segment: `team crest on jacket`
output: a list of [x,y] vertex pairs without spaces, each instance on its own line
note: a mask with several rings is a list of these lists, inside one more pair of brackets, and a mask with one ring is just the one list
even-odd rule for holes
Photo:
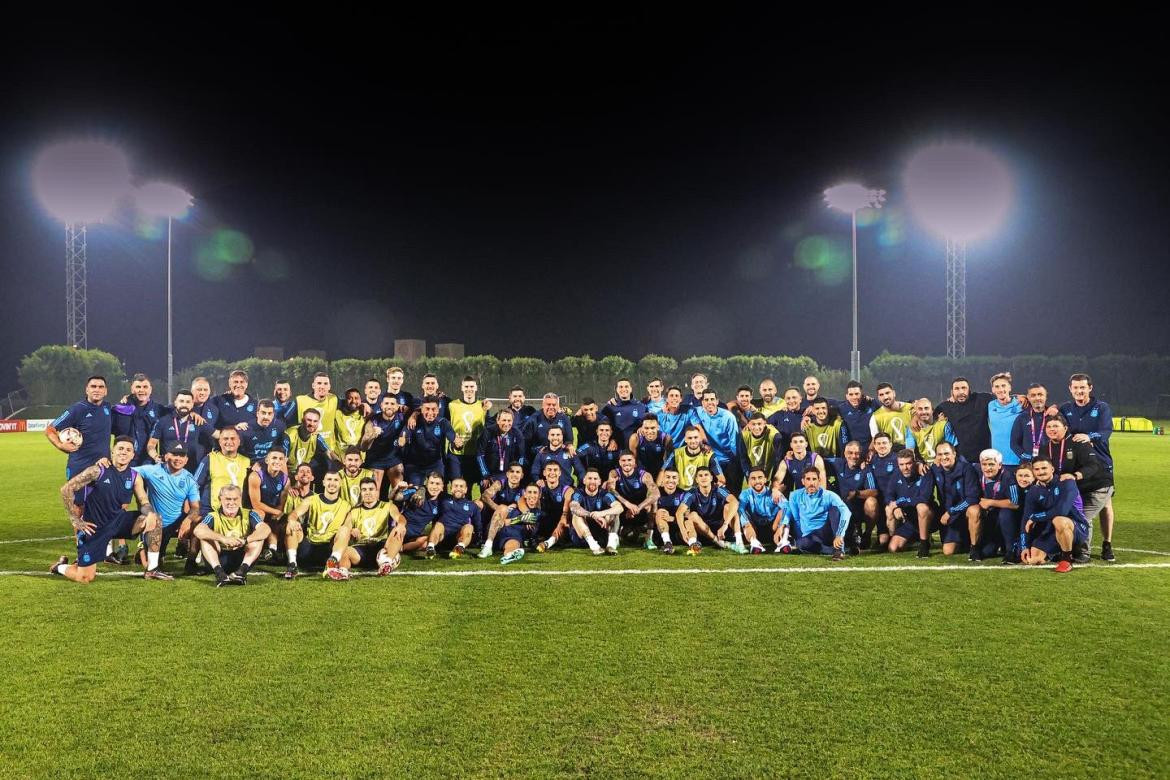
[[438,436],[440,435],[440,427],[436,425],[433,429],[433,435]]

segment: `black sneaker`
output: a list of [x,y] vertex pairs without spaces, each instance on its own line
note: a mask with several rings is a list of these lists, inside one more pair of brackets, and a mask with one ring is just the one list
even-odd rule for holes
[[1072,553],[1072,562],[1078,564],[1086,564],[1090,562],[1091,558],[1089,550],[1087,545],[1083,544],[1079,545],[1076,545]]
[[842,561],[844,556],[842,550],[838,549],[834,549],[831,560],[835,562]]
[[218,588],[222,587],[241,586],[245,584],[243,579],[237,577],[234,575],[228,575],[217,579],[216,586]]
[[1015,565],[1019,562],[1010,554],[1008,554],[1003,557],[1001,564],[1004,565]]
[[297,566],[294,564],[290,564],[287,568],[283,576],[284,579],[288,580],[292,580],[296,578],[299,574]]
[[981,563],[983,559],[983,555],[981,550],[977,547],[972,547],[969,554],[969,562]]
[[242,586],[246,585],[246,574],[242,574],[239,572],[235,572],[228,575],[227,579],[231,581],[232,584]]
[[1115,554],[1114,554],[1111,542],[1106,541],[1102,543],[1101,554],[1101,559],[1105,561],[1115,561]]
[[674,547],[672,542],[668,541],[663,544],[662,550],[663,554],[668,555],[674,555]]
[[189,558],[185,560],[184,569],[184,575],[196,575],[198,572],[198,566],[194,558]]
[[920,542],[917,557],[921,559],[929,558],[931,554],[931,544],[929,540],[924,540]]
[[266,547],[262,553],[260,559],[260,563],[270,564],[274,562],[276,557],[276,551],[269,547]]

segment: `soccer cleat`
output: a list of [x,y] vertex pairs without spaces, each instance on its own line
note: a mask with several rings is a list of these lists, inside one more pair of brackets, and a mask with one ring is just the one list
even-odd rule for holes
[[644,544],[644,549],[651,551],[657,550],[658,548],[653,541],[651,536],[647,534],[646,540]]
[[1066,558],[1058,562],[1054,569],[1054,572],[1059,573],[1067,573],[1073,570],[1073,566],[1071,562]]
[[436,558],[437,554],[434,545],[427,545],[424,557],[429,560]]
[[293,580],[299,576],[299,572],[297,566],[294,564],[288,566],[283,576],[284,579],[289,580]]
[[245,586],[247,582],[246,575],[241,573],[237,571],[232,573],[233,574],[228,575],[228,579],[241,586]]
[[1071,557],[1073,562],[1079,564],[1084,564],[1089,563],[1091,559],[1088,544],[1079,544],[1074,546]]
[[477,556],[479,559],[483,559],[490,558],[493,554],[491,549],[485,546],[480,548],[480,550]]
[[978,563],[982,562],[983,558],[982,551],[977,546],[973,546],[970,551],[968,560],[971,562]]
[[1102,560],[1111,562],[1116,560],[1111,543],[1112,542],[1106,541],[1102,542],[1101,557]]
[[668,555],[674,555],[674,547],[672,542],[668,541],[663,544],[662,550],[663,554]]
[[330,557],[325,563],[326,571],[337,568],[341,565],[338,560],[332,557]]
[[334,581],[344,581],[350,579],[350,574],[348,570],[338,567],[333,568],[328,568],[323,572],[323,576]]
[[150,580],[168,581],[175,580],[173,576],[157,568],[144,571],[143,578]]
[[547,552],[548,547],[546,542],[540,542],[536,548],[536,552],[543,553]]
[[839,549],[834,549],[832,556],[832,561],[842,561],[844,557],[843,551]]
[[917,557],[921,559],[929,558],[931,554],[931,544],[929,540],[924,540],[920,542]]
[[591,551],[594,556],[599,556],[604,555],[606,551],[599,546],[597,547],[591,548]]
[[699,542],[695,542],[689,546],[687,553],[688,556],[699,556],[702,552],[702,546]]
[[448,557],[451,559],[457,559],[463,556],[466,547],[462,544],[456,544],[454,548],[449,552]]
[[58,571],[58,567],[64,564],[68,564],[68,557],[64,555],[61,555],[54,564],[52,564],[48,572],[53,575],[61,576]]
[[737,554],[742,555],[747,554],[748,550],[744,547],[742,543],[737,542],[733,542],[727,546],[727,549]]
[[616,546],[606,546],[604,549],[604,554],[612,556],[616,556],[618,552]]
[[216,587],[218,588],[222,587],[241,586],[245,584],[243,580],[238,578],[233,580],[233,576],[229,575],[222,578],[217,578]]
[[502,556],[500,561],[501,565],[507,565],[521,560],[525,555],[524,548],[520,547]]
[[276,561],[276,551],[271,548],[266,547],[261,555],[260,560],[261,563],[270,564]]
[[761,546],[752,546],[750,549],[750,553],[753,555],[757,555],[761,554],[765,552],[764,548]]

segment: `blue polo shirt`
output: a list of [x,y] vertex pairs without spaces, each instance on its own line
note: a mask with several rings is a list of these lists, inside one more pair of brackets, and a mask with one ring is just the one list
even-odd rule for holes
[[172,474],[166,466],[157,464],[140,466],[135,470],[143,479],[149,499],[162,520],[164,526],[172,525],[183,517],[183,507],[185,500],[194,503],[199,502],[199,492],[197,484],[191,473],[185,469],[180,470],[178,474]]
[[110,405],[105,402],[95,405],[83,400],[72,405],[53,421],[52,427],[58,431],[73,427],[82,434],[83,440],[81,447],[75,452],[68,454],[67,475],[74,476],[95,463],[101,458],[110,456],[110,443],[112,422]]

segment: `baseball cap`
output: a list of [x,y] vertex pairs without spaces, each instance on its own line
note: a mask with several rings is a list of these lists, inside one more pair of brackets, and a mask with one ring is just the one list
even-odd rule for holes
[[189,454],[187,449],[183,443],[176,441],[169,446],[166,451],[167,454],[185,456]]

